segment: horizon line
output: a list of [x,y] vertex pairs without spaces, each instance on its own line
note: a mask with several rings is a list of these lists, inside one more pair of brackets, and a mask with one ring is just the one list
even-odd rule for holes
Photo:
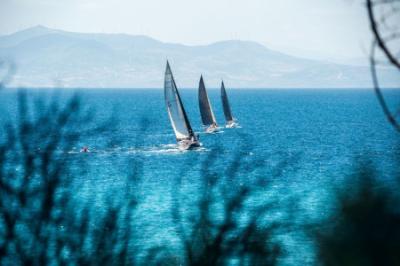
[[[163,90],[163,87],[96,87],[44,87],[36,87],[19,86],[15,87],[3,87],[2,90],[25,90],[23,89],[32,90],[51,90],[55,89],[70,90]],[[242,87],[228,87],[227,90],[372,90],[375,88],[371,87],[328,87],[324,88],[316,87],[297,87],[299,88],[291,87],[248,87],[250,88]],[[198,87],[180,87],[179,90],[198,90]],[[400,89],[400,85],[399,87],[384,87],[380,89],[387,90],[396,90]],[[221,87],[208,87],[207,90],[219,90]]]

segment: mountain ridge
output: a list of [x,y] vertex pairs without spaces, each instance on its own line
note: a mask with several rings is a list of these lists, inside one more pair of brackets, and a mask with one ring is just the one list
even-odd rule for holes
[[[60,84],[65,87],[110,87],[133,88],[162,87],[166,59],[169,59],[179,87],[196,87],[201,73],[205,76],[207,84],[215,88],[222,78],[230,87],[255,88],[261,87],[272,88],[350,88],[371,87],[371,81],[368,67],[343,65],[291,56],[268,48],[254,41],[226,40],[204,45],[191,45],[163,42],[144,35],[131,35],[120,33],[78,33],[52,29],[42,26],[37,26],[11,34],[0,36],[0,57],[12,60],[18,68],[11,85],[30,87],[50,87]],[[380,73],[386,87],[399,87],[400,82],[396,72],[382,67]]]

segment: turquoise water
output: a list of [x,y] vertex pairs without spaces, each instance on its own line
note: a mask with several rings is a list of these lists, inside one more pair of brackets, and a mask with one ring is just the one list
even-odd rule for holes
[[[204,161],[215,155],[207,169],[223,177],[238,157],[243,160],[236,182],[225,184],[233,189],[261,177],[267,180],[260,192],[246,203],[251,207],[266,201],[273,201],[278,204],[267,216],[270,221],[291,222],[293,227],[289,231],[281,230],[276,237],[276,241],[281,241],[287,253],[281,262],[287,265],[296,265],[313,262],[312,241],[299,228],[308,221],[321,219],[329,215],[333,200],[331,193],[333,188],[340,187],[345,177],[353,173],[357,158],[363,157],[373,161],[381,178],[388,183],[396,170],[395,157],[399,154],[398,135],[386,121],[372,90],[228,90],[233,114],[241,126],[235,129],[222,128],[219,134],[204,134],[201,126],[196,90],[181,90],[181,95],[192,126],[200,135],[202,147],[195,151],[182,152],[177,149],[174,136],[166,111],[162,89],[126,90],[77,90],[84,106],[93,109],[93,123],[108,125],[100,133],[86,136],[70,150],[66,151],[71,157],[71,164],[77,161],[86,163],[73,183],[76,187],[76,198],[80,201],[101,207],[105,202],[119,198],[126,186],[126,179],[132,172],[137,159],[142,163],[143,171],[140,175],[140,184],[136,186],[139,202],[135,227],[140,229],[141,244],[150,246],[166,244],[179,247],[179,239],[172,223],[171,206],[179,190],[179,197],[182,201],[181,212],[188,213],[196,208],[196,196],[202,184]],[[15,93],[4,91],[0,98],[0,119],[4,122],[16,113]],[[210,99],[218,123],[223,126],[224,122],[219,90],[209,90]],[[391,90],[384,92],[394,107],[399,102],[400,91]],[[46,98],[49,94],[47,90],[34,90],[31,94],[37,98]],[[91,152],[87,154],[78,153],[82,146],[88,146]],[[66,90],[61,95],[64,100],[73,93]],[[78,168],[81,164],[71,165]]]

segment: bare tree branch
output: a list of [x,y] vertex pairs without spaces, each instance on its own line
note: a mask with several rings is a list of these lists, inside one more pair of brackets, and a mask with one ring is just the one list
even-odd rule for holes
[[396,114],[391,111],[385,99],[380,86],[376,67],[378,63],[375,57],[375,52],[377,47],[380,49],[390,64],[400,71],[400,63],[398,56],[396,52],[391,50],[388,46],[389,42],[399,40],[399,33],[393,29],[391,29],[392,31],[388,36],[384,37],[380,26],[387,26],[387,19],[386,15],[389,13],[383,13],[379,19],[377,18],[374,10],[374,6],[378,4],[382,5],[389,4],[391,5],[390,16],[395,15],[398,9],[392,5],[396,3],[400,3],[400,0],[379,0],[381,1],[366,0],[366,3],[371,29],[373,33],[374,39],[371,49],[370,56],[370,62],[371,74],[375,93],[377,97],[379,103],[386,117],[390,124],[394,127],[396,131],[400,133],[400,123],[396,119]]
[[[387,46],[381,35],[378,28],[378,24],[377,24],[373,7],[374,3],[370,0],[366,0],[367,5],[368,15],[370,21],[370,25],[375,39],[377,43],[377,44],[390,62],[400,70],[400,63],[397,59],[391,52]],[[388,2],[390,3],[395,1],[391,0],[393,1],[388,0],[390,1],[380,1],[383,2]]]
[[379,85],[379,83],[376,70],[375,53],[376,43],[372,44],[372,49],[370,59],[371,73],[374,86],[374,90],[378,99],[380,105],[387,119],[392,126],[400,133],[400,125],[397,121],[395,117],[391,112],[388,106],[387,105]]

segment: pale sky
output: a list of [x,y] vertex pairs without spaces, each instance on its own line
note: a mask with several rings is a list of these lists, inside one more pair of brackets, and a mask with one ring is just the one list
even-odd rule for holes
[[210,43],[222,40],[235,39],[256,41],[269,47],[286,52],[305,54],[312,54],[330,57],[347,58],[364,56],[371,40],[365,9],[361,0],[197,0],[34,0],[0,0],[0,34],[8,34],[19,30],[38,25],[46,26],[52,28],[78,32],[93,32],[139,34],[146,35],[162,41],[193,45]]

